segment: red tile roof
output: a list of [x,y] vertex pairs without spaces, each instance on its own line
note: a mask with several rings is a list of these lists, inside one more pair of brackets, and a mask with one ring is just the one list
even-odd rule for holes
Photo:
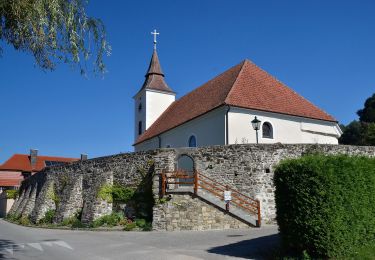
[[250,61],[245,60],[209,81],[171,104],[167,109],[137,140],[135,145],[154,137],[164,132],[180,125],[190,120],[206,113],[220,106],[227,105],[244,108],[278,113],[309,118],[327,121],[337,122],[334,118],[322,110],[317,107]]
[[80,159],[72,158],[57,157],[47,156],[37,156],[36,164],[32,167],[30,160],[30,156],[25,154],[15,154],[10,158],[5,162],[5,163],[0,166],[0,171],[3,170],[12,170],[17,171],[34,172],[39,171],[46,167],[45,162],[46,161],[70,162],[76,161]]
[[21,172],[4,171],[0,171],[0,187],[7,187],[20,186],[21,182],[24,178]]

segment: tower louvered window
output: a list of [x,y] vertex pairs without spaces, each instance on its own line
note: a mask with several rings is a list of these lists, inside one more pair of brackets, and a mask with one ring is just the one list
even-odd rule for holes
[[138,135],[141,135],[142,133],[142,121],[139,121],[138,126]]

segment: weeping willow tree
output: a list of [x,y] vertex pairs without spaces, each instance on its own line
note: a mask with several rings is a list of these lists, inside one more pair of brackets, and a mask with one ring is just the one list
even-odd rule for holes
[[[92,72],[97,73],[104,73],[106,69],[103,61],[103,57],[110,54],[111,49],[106,40],[105,28],[101,20],[87,16],[85,9],[88,3],[86,0],[0,0],[0,43],[6,43],[12,46],[17,50],[26,52],[33,55],[37,65],[46,70],[54,70],[57,64],[62,62],[70,64],[79,68],[82,73]],[[0,44],[0,55],[4,50]]]

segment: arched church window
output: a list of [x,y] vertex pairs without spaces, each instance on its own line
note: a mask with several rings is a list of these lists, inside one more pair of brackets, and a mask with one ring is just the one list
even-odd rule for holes
[[138,109],[139,113],[142,109],[142,103],[139,103]]
[[189,137],[188,143],[189,147],[197,147],[196,139],[197,138],[193,135]]
[[271,138],[272,140],[273,136],[273,130],[272,125],[268,122],[264,122],[262,126],[262,137],[265,138]]

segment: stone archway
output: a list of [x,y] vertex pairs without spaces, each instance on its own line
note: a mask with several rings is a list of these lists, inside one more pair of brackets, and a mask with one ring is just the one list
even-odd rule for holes
[[[186,154],[181,154],[178,158],[176,164],[176,171],[180,172],[181,171],[190,176],[191,176],[191,179],[180,179],[179,182],[186,182],[188,183],[193,182],[194,171],[195,169],[194,161],[192,157]],[[185,187],[188,186],[192,186],[192,184],[182,184],[178,185],[181,186]]]

